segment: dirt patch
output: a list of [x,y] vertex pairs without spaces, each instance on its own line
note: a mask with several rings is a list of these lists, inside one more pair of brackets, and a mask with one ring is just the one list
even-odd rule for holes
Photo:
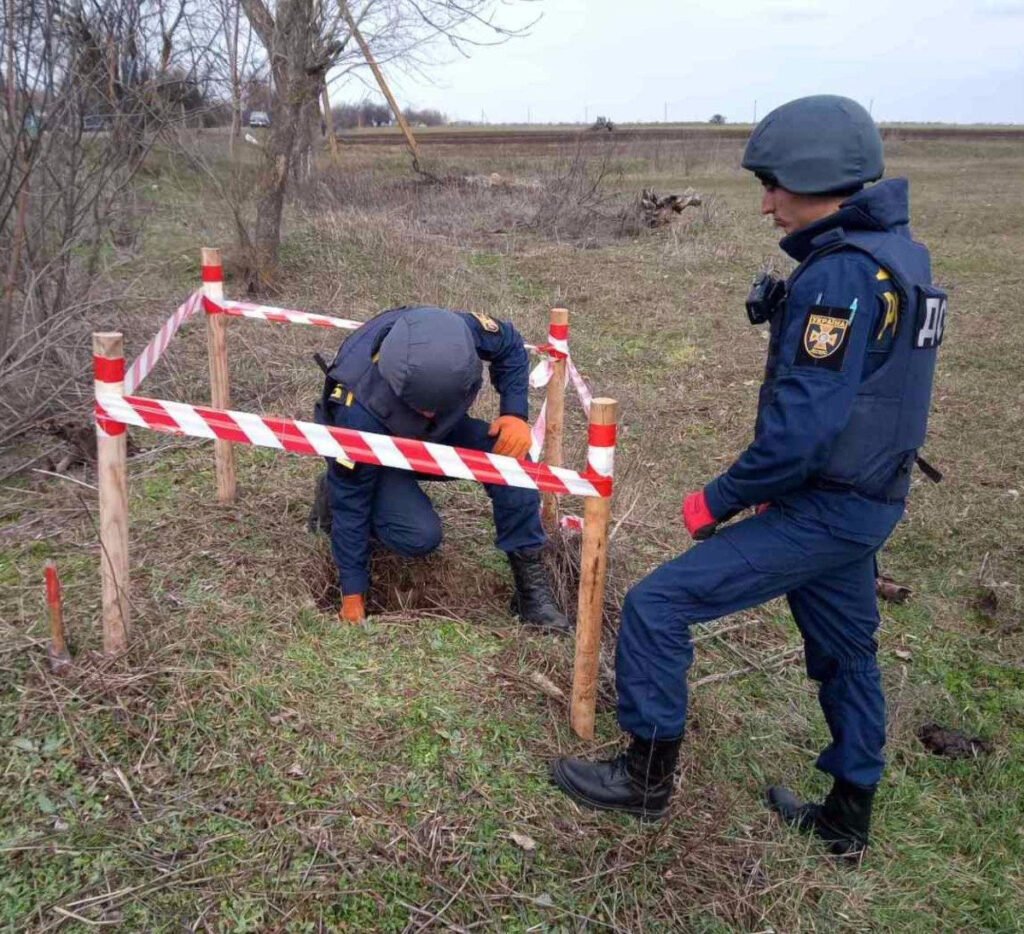
[[934,754],[954,758],[974,758],[994,751],[991,743],[979,737],[971,737],[960,731],[945,728],[935,723],[929,723],[920,727],[917,734],[923,745]]

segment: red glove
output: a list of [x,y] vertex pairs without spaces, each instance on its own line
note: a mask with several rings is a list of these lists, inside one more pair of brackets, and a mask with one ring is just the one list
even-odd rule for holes
[[684,499],[682,507],[682,517],[687,530],[693,539],[697,541],[705,540],[713,535],[718,523],[709,508],[703,491],[689,493]]

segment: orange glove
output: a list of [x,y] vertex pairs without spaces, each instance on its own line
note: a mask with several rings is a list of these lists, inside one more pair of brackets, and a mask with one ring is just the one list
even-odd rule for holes
[[497,435],[498,439],[493,449],[493,453],[518,458],[526,457],[530,449],[532,440],[529,424],[520,417],[512,415],[502,415],[491,423],[488,434],[492,437]]
[[343,595],[342,604],[338,614],[339,621],[354,625],[365,622],[366,618],[364,600],[362,594]]

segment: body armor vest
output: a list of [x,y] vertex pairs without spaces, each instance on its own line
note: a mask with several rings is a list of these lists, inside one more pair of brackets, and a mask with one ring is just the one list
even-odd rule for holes
[[[945,326],[947,295],[931,285],[930,257],[926,248],[901,233],[890,231],[846,231],[836,227],[814,240],[814,249],[787,280],[787,294],[808,265],[829,252],[853,248],[870,256],[879,266],[889,272],[900,298],[900,315],[893,343],[886,359],[861,381],[848,423],[832,444],[826,464],[811,481],[816,486],[854,490],[868,497],[885,500],[902,500],[909,490],[910,474],[918,449],[924,444],[937,354]],[[772,335],[764,400],[771,395],[770,384],[788,369],[778,362],[778,333]]]

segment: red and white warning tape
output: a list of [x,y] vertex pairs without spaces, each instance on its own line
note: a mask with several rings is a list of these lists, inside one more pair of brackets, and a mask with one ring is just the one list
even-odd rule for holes
[[[134,396],[134,392],[158,361],[181,326],[201,309],[208,313],[348,330],[358,329],[364,322],[270,306],[223,300],[223,270],[220,266],[202,266],[203,291],[192,294],[169,318],[126,372],[124,358],[94,357],[97,426],[100,432],[116,437],[131,424],[163,432],[242,443],[423,473],[562,494],[607,497],[611,495],[616,427],[591,425],[588,444],[587,470],[582,473],[537,462],[546,431],[546,403],[533,427],[532,460],[521,460],[485,452],[298,421]],[[571,380],[587,413],[590,409],[592,394],[569,356],[568,325],[552,325],[545,345],[525,347],[546,356],[530,375],[530,384],[537,388],[547,385],[553,374],[552,360],[566,359],[566,381]],[[561,521],[567,529],[582,525],[578,517],[568,516]]]
[[205,295],[203,301],[204,311],[213,314],[221,313],[231,316],[266,320],[278,323],[289,323],[304,324],[328,328],[351,330],[360,328],[365,322],[339,318],[332,316],[256,304],[224,300],[217,301]]
[[304,455],[314,455],[443,476],[562,494],[610,497],[613,479],[607,470],[611,462],[603,448],[607,443],[607,436],[595,440],[592,433],[589,463],[594,466],[586,474],[486,452],[311,423],[134,396],[123,396],[106,391],[100,373],[115,375],[108,365],[118,362],[97,358],[96,416],[98,424],[124,430],[124,425],[134,425],[162,432],[262,446]]
[[[589,417],[592,400],[592,394],[584,379],[575,366],[568,351],[568,324],[550,324],[549,329],[548,342],[535,348],[538,352],[546,353],[547,357],[538,363],[531,373],[529,379],[531,387],[540,388],[547,386],[554,374],[553,360],[566,359],[566,385],[571,381],[586,413]],[[537,460],[543,448],[546,432],[546,421],[547,417],[545,400],[531,429],[532,440],[530,454],[532,459]]]
[[188,297],[167,320],[158,332],[128,369],[124,377],[125,392],[130,393],[134,391],[152,370],[181,326],[198,312],[201,306],[201,293],[197,291]]

